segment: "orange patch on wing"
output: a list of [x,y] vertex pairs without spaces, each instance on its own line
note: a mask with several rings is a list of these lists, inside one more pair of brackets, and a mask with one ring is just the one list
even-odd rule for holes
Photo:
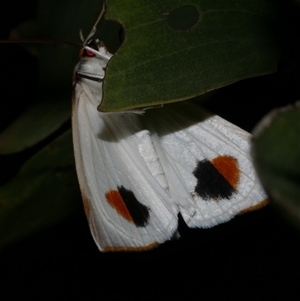
[[236,189],[237,187],[240,175],[240,171],[238,167],[238,163],[236,159],[230,156],[218,156],[211,161],[214,166],[220,173],[228,182],[232,187]]
[[255,205],[249,207],[241,211],[240,214],[246,213],[249,212],[256,210],[258,210],[265,206],[269,203],[269,199],[268,198],[261,201],[261,202]]
[[88,218],[89,215],[90,209],[89,201],[88,198],[87,198],[83,195],[82,194],[83,209],[84,207],[85,214]]
[[107,247],[103,249],[103,252],[132,252],[147,251],[152,249],[158,246],[160,244],[156,242],[155,242],[148,245],[139,247],[129,247],[123,246],[125,247]]
[[105,194],[107,200],[110,205],[123,217],[128,221],[132,223],[134,223],[134,222],[130,213],[126,206],[122,197],[119,192],[120,191],[115,190],[111,190]]

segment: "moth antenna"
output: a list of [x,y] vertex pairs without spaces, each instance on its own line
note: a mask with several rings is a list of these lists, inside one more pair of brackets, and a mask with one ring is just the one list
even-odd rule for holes
[[90,32],[86,38],[83,37],[83,34],[81,29],[79,33],[81,39],[83,42],[83,46],[85,46],[94,35],[97,29],[97,26],[104,14],[106,9],[106,1],[104,0],[103,3],[102,9],[99,15]]
[[85,40],[85,39],[83,35],[82,29],[80,29],[79,32],[80,39],[82,42],[83,44]]

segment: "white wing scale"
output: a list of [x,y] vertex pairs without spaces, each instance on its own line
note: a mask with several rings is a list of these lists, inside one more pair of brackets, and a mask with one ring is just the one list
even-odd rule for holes
[[[249,156],[249,134],[218,116],[210,116],[196,105],[186,102],[168,105],[163,108],[146,111],[143,116],[131,113],[119,113],[109,114],[98,112],[97,107],[102,99],[102,81],[107,63],[111,56],[102,45],[98,50],[100,55],[92,57],[83,57],[75,69],[76,80],[74,90],[72,119],[74,148],[77,172],[86,212],[92,234],[100,250],[105,251],[149,249],[171,238],[176,234],[178,213],[180,213],[189,227],[209,227],[228,220],[238,213],[248,208],[262,203],[266,196],[259,184]],[[205,197],[205,188],[196,188],[199,181],[196,176],[196,166],[201,171],[202,166],[215,170],[212,163],[215,157],[226,163],[229,156],[231,162],[236,160],[237,164],[232,170],[239,170],[237,186],[229,191],[229,195],[222,199],[220,195]],[[209,175],[208,181],[216,179],[214,172]]]

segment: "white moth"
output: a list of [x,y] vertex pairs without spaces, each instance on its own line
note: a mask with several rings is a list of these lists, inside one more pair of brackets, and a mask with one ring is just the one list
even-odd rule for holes
[[249,134],[236,126],[217,116],[210,115],[192,102],[183,102],[167,105],[163,108],[148,110],[142,115],[130,112],[122,113],[102,113],[96,110],[102,99],[102,83],[105,76],[105,67],[112,56],[100,42],[96,41],[94,46],[84,46],[81,59],[75,68],[72,120],[74,148],[77,172],[85,210],[91,231],[98,248],[102,251],[136,251],[150,249],[177,235],[179,213],[189,227],[210,227],[229,220],[238,213],[257,208],[265,204],[266,196],[260,185],[252,164],[249,153]]

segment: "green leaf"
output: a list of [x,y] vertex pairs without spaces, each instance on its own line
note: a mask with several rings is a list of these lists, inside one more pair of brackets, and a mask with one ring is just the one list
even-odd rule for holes
[[11,181],[0,187],[0,248],[9,243],[13,242],[31,234],[49,227],[60,222],[80,208],[80,197],[75,170],[71,137],[70,130],[40,151],[25,163],[17,175]]
[[[124,26],[125,38],[122,46],[108,64],[104,86],[104,97],[99,109],[103,111],[116,111],[140,107],[144,107],[188,99],[243,79],[273,72],[276,70],[279,55],[273,32],[277,16],[275,10],[273,1],[267,0],[239,0],[231,1],[209,0],[194,0],[190,1],[182,0],[139,0],[108,0],[106,18],[119,21]],[[182,20],[194,18],[195,10],[199,16],[193,26],[188,30],[179,30],[180,26],[187,27]],[[180,16],[180,6],[182,10],[181,19],[177,17],[179,25],[170,22],[173,12]]]
[[300,103],[298,102],[296,106],[290,106],[283,108],[274,110],[265,117],[256,128],[254,132],[252,150],[254,159],[254,163],[257,169],[258,174],[263,184],[271,197],[283,210],[288,216],[291,221],[295,222],[300,228]]
[[10,154],[19,152],[33,146],[37,143],[46,138],[56,130],[70,118],[70,114],[71,106],[70,102],[66,102],[65,99],[55,98],[57,99],[47,99],[36,104],[27,110],[17,119],[6,128],[0,135],[0,139],[1,143],[0,148],[0,155]]
[[[236,1],[204,0],[169,0],[163,1],[107,0],[106,20],[113,20],[121,23],[102,21],[97,27],[97,31],[94,37],[103,40],[112,54],[118,50],[108,65],[104,85],[104,96],[99,110],[106,111],[116,111],[139,107],[146,107],[164,103],[188,99],[243,79],[274,72],[277,67],[279,52],[274,36],[274,31],[277,16],[273,0]],[[41,1],[38,9],[40,36],[44,39],[58,39],[81,43],[78,30],[82,29],[85,37],[89,32],[102,9],[102,1],[89,1],[88,7],[84,1],[63,1],[55,0],[51,1]],[[53,86],[56,93],[65,94],[71,86],[72,72],[78,60],[78,48],[67,45],[46,45],[39,48],[42,91],[54,93]],[[124,27],[125,37],[122,47],[118,49],[120,24]],[[66,16],[72,16],[72,22],[66,22]],[[184,20],[193,20],[192,24],[185,24]]]

